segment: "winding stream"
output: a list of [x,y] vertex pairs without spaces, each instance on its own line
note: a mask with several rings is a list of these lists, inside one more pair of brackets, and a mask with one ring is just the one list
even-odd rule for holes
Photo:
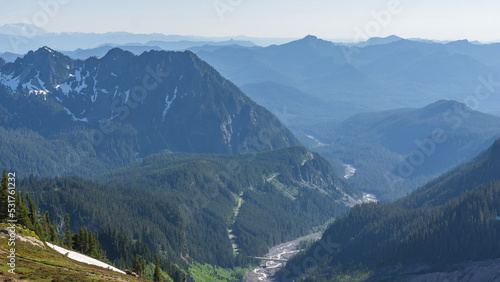
[[[300,251],[298,249],[300,241],[311,238],[318,240],[321,238],[321,233],[315,233],[307,236],[303,237],[287,242],[283,243],[272,248],[264,257],[272,259],[272,258],[279,259],[288,259]],[[284,266],[283,262],[273,261],[265,261],[267,262],[262,262],[260,267],[254,269],[246,274],[243,280],[249,282],[264,281],[279,281],[272,276],[282,267]]]

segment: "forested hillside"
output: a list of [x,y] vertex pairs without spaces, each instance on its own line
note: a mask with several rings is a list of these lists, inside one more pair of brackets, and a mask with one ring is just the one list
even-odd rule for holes
[[[154,251],[162,251],[173,261],[181,263],[188,257],[202,263],[215,264],[226,267],[248,263],[247,257],[265,254],[270,246],[304,235],[333,218],[346,212],[349,206],[359,202],[360,195],[334,175],[327,161],[302,147],[293,148],[237,156],[180,154],[166,153],[154,155],[127,167],[98,177],[97,182],[75,178],[39,179],[32,177],[21,182],[21,186],[28,191],[37,205],[49,211],[59,223],[67,212],[78,226],[85,226],[91,230],[99,230],[109,227],[145,243]],[[234,256],[228,232],[240,194],[243,201],[242,207],[234,225],[234,233],[240,249],[239,255]]]
[[[388,265],[409,265],[419,263],[426,265],[444,266],[463,261],[491,259],[500,257],[500,244],[498,240],[500,229],[500,183],[498,179],[500,172],[499,154],[500,142],[496,141],[494,145],[474,160],[437,179],[401,201],[390,204],[372,203],[354,207],[348,215],[343,216],[333,223],[324,234],[322,240],[326,242],[338,244],[338,249],[321,262],[320,269],[312,269],[298,281],[326,281],[339,275],[361,273],[368,274]],[[304,254],[297,256],[282,274],[290,277],[299,276],[292,272],[294,265],[299,266],[309,257],[314,257],[314,249],[321,245],[316,244]]]

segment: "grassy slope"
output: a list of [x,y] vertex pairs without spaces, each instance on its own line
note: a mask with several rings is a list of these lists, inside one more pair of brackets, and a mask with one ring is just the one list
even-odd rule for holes
[[234,269],[226,269],[211,265],[207,264],[201,264],[194,262],[189,266],[189,272],[195,281],[214,282],[234,282],[241,281],[246,272],[251,271],[252,267],[245,269],[238,267]]
[[[11,268],[5,263],[0,263],[0,277],[4,280],[11,279],[14,281],[145,281],[145,280],[122,274],[95,266],[84,264],[70,259],[46,246],[45,248],[37,247],[28,242],[23,242],[18,239],[15,246],[16,252],[16,274],[12,275],[7,271]],[[1,261],[6,262],[6,258],[11,247],[7,245],[7,235],[1,233],[0,238],[0,253]],[[5,225],[0,224],[0,229],[5,229]]]

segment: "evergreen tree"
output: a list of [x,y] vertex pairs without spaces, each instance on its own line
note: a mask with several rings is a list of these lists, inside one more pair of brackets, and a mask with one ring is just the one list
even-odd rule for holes
[[133,262],[133,272],[134,272],[139,275],[140,275],[141,269],[141,265],[138,254],[136,254],[134,259]]
[[73,244],[72,243],[72,237],[70,227],[70,218],[68,213],[65,222],[65,233],[63,242],[65,246],[71,249]]
[[154,281],[157,282],[161,282],[162,280],[161,270],[160,265],[160,261],[159,256],[157,256],[155,269],[154,274]]
[[143,256],[140,269],[140,274],[139,274],[141,277],[144,276],[145,272],[145,268],[146,264],[145,258]]
[[29,193],[26,194],[26,200],[27,198],[29,212],[28,216],[31,222],[33,229],[33,230],[37,236],[38,235],[41,238],[43,238],[43,235],[42,228],[39,222],[36,210],[36,207],[30,197]]
[[85,228],[83,233],[82,231],[82,239],[81,237],[82,243],[82,253],[88,253],[90,248],[89,239],[89,233],[86,227]]
[[16,199],[16,218],[19,224],[31,230],[33,227],[30,220],[29,216],[29,212],[24,202],[24,196],[22,192],[21,192],[17,194]]
[[86,254],[94,258],[99,259],[101,258],[101,252],[100,250],[98,241],[94,233],[90,232],[90,234],[88,244],[89,247],[87,252]]
[[51,225],[49,217],[49,213],[47,210],[42,216],[41,227],[44,239],[45,240],[50,241],[50,233]]
[[57,243],[59,240],[57,236],[57,233],[54,225],[51,224],[50,227],[50,233],[48,234],[51,242]]
[[0,220],[2,220],[7,219],[8,213],[7,214],[8,208],[8,176],[4,168],[2,175],[2,179],[0,185]]
[[83,244],[83,227],[80,227],[80,228],[79,232],[78,232],[72,236],[73,245],[73,249],[79,252],[84,253]]

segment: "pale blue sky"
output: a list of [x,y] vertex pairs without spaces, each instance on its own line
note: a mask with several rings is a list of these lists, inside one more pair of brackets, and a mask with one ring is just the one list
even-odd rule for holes
[[[187,35],[222,36],[244,35],[258,37],[276,37],[299,38],[311,33],[323,38],[353,41],[364,36],[356,31],[360,30],[366,35],[386,36],[394,34],[407,38],[415,37],[445,40],[463,39],[487,41],[500,41],[500,1],[488,0],[465,1],[439,0],[414,0],[410,1],[385,0],[234,0],[72,0],[0,0],[0,25],[23,22],[36,22],[36,16],[46,30],[54,32],[91,32],[126,31],[136,33],[157,33]],[[396,8],[391,15],[390,21],[381,20],[377,23],[372,12],[387,15],[388,7],[392,3]],[[55,13],[45,11],[39,3],[63,3]],[[218,3],[220,8],[219,13],[213,5]],[[45,19],[43,14],[48,15]]]

